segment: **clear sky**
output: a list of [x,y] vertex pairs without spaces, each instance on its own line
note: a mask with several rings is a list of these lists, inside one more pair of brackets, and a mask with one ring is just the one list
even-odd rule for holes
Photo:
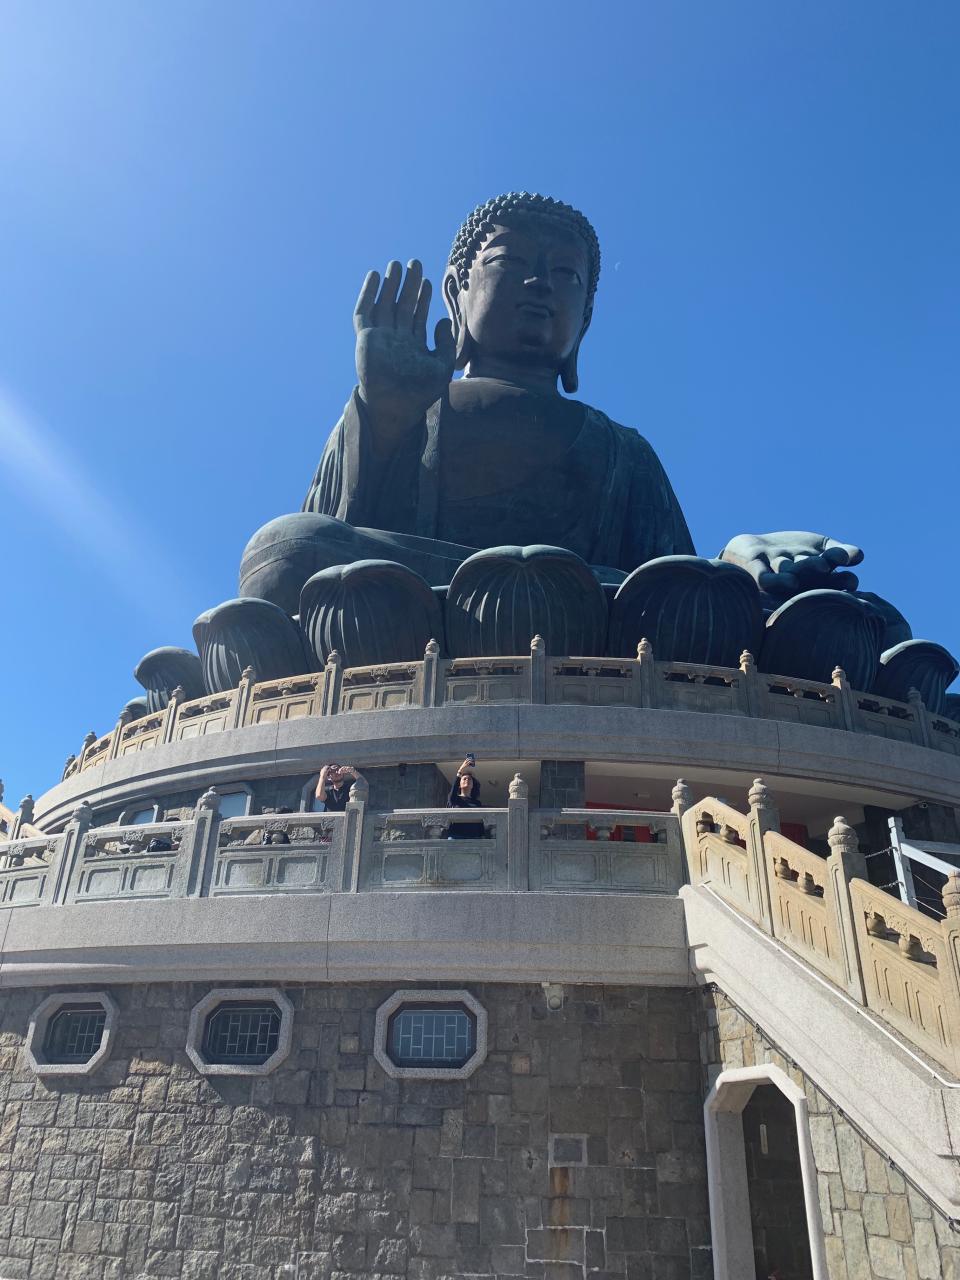
[[248,536],[271,517],[296,509],[354,379],[351,310],[366,269],[418,255],[437,284],[455,228],[474,205],[505,189],[541,190],[581,207],[596,225],[605,258],[594,323],[581,358],[581,397],[650,438],[674,482],[700,553],[714,556],[734,533],[800,527],[863,545],[862,585],[894,600],[921,636],[960,650],[957,555],[960,292],[960,5],[949,3],[684,1],[312,3],[277,0],[0,0],[0,765],[9,804],[51,786],[88,729],[105,733],[136,688],[131,669],[147,649],[190,642],[193,617],[235,593],[239,558]]

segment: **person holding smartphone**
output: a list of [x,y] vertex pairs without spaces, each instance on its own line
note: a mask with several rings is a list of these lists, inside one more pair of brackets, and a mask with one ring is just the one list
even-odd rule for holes
[[[479,797],[480,783],[475,774],[476,759],[474,753],[468,753],[458,770],[450,791],[446,807],[455,808],[477,808],[482,807]],[[485,835],[484,822],[460,822],[448,824],[447,839],[454,840],[483,839]]]
[[352,766],[331,763],[322,767],[315,791],[315,803],[322,801],[326,812],[344,812],[349,798],[349,793],[353,782],[359,780],[362,775]]

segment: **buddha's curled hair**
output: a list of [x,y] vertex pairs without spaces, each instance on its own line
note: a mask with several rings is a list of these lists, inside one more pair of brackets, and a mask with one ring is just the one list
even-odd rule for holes
[[455,270],[460,287],[465,287],[470,268],[484,240],[501,218],[517,213],[526,213],[557,221],[576,231],[586,242],[589,259],[589,277],[587,295],[588,312],[592,306],[600,271],[600,250],[597,235],[589,220],[578,210],[554,198],[527,192],[511,192],[494,197],[476,208],[462,224],[455,237],[448,260],[448,266]]

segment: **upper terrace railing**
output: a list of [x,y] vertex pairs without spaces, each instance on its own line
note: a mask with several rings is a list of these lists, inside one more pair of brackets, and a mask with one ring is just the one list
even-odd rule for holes
[[297,718],[396,708],[528,703],[657,708],[749,716],[869,733],[960,754],[960,723],[929,712],[917,693],[907,704],[852,690],[839,667],[828,684],[757,672],[753,657],[745,652],[737,669],[656,660],[648,642],[641,641],[636,659],[546,656],[541,638],[534,637],[529,655],[488,658],[441,659],[435,641],[429,644],[422,661],[343,669],[339,656],[333,653],[322,672],[257,683],[252,667],[246,669],[236,689],[186,702],[177,690],[165,710],[132,721],[123,716],[108,735],[88,735],[79,756],[68,760],[63,777],[94,768],[106,761],[163,745],[244,726],[271,723]]
[[868,883],[856,834],[843,818],[837,818],[829,833],[830,856],[824,860],[780,835],[776,808],[759,778],[749,793],[750,812],[745,815],[714,798],[705,799],[683,811],[682,826],[691,882],[705,886],[861,1005],[876,1013],[927,1055],[960,1076],[960,872],[952,872],[942,895],[947,918],[937,921]]
[[[506,808],[369,811],[366,783],[355,783],[345,812],[272,814],[220,819],[216,791],[203,794],[190,820],[127,826],[93,828],[91,808],[81,804],[61,835],[0,843],[0,906],[12,907],[191,897],[435,889],[485,891],[523,890],[676,893],[684,878],[678,813],[601,810],[529,810],[527,786],[518,775],[512,782]],[[483,837],[458,838],[455,832],[466,824],[483,826]]]
[[[516,775],[505,808],[369,811],[366,784],[357,780],[345,812],[254,815],[220,820],[216,792],[205,792],[187,821],[93,829],[90,806],[82,803],[61,835],[0,842],[0,906],[10,908],[235,896],[414,891],[675,894],[686,880],[707,888],[815,972],[884,1020],[915,1047],[960,1077],[960,871],[951,873],[942,897],[947,918],[937,922],[867,882],[856,834],[841,817],[829,831],[830,857],[821,858],[782,836],[775,806],[760,778],[752,786],[746,815],[713,797],[692,804],[687,784],[677,782],[670,813],[588,809],[530,810],[526,784]],[[484,835],[454,838],[456,827],[481,823]]]

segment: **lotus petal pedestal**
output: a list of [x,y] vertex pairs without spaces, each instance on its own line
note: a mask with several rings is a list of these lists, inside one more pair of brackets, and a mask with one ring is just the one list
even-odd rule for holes
[[756,653],[764,626],[759,592],[752,576],[737,565],[691,556],[668,556],[649,561],[632,572],[618,588],[610,612],[607,654],[617,657],[635,657],[640,639],[649,639],[657,659],[736,667],[744,650]]
[[960,672],[960,664],[943,646],[924,640],[909,640],[885,651],[882,655],[873,690],[884,697],[907,702],[911,688],[918,690],[924,703],[930,711],[936,714],[944,714],[946,710],[946,689]]
[[267,601],[258,599],[235,599],[223,603],[199,616],[193,626],[194,639],[200,652],[205,686],[208,693],[222,692],[236,687],[245,668],[252,667],[260,681],[305,673],[312,669],[299,628],[281,608]]
[[472,555],[459,566],[449,587],[445,604],[446,646],[451,657],[502,656],[528,653],[532,636],[541,634],[548,654],[597,654],[603,651],[608,610],[602,586],[586,563],[578,555],[560,548],[538,545],[496,547]]
[[853,689],[869,690],[873,684],[879,662],[884,619],[870,604],[847,592],[822,589],[799,594],[778,608],[767,620],[758,662],[759,671],[829,683],[835,668],[842,667]]
[[204,680],[201,662],[197,654],[185,649],[176,647],[161,647],[147,653],[134,668],[134,677],[147,691],[147,710],[152,713],[163,710],[168,703],[173,690],[178,687],[182,687],[187,700],[202,696],[204,692]]
[[363,560],[322,570],[310,577],[303,587],[299,604],[301,625],[308,644],[322,666],[333,649],[339,653],[345,666],[363,666],[402,661],[420,661],[427,643],[433,638],[442,643],[442,616],[436,593],[421,576],[397,563],[379,560]]

